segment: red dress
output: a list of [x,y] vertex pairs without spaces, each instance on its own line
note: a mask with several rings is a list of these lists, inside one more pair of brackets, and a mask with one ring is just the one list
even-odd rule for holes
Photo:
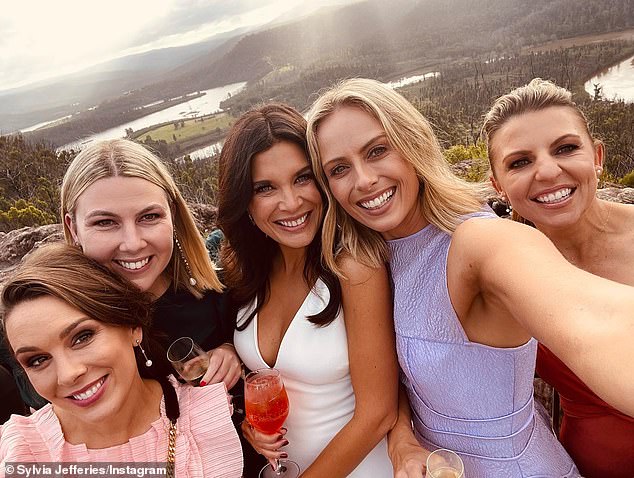
[[598,397],[562,362],[545,346],[539,343],[536,369],[540,377],[556,389],[560,395],[561,407],[564,413],[559,438],[565,448],[574,461],[584,478],[634,478],[634,419],[616,410]]

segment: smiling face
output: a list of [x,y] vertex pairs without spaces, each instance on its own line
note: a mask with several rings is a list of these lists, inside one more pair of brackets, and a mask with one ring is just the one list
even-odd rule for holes
[[29,379],[39,394],[52,403],[58,416],[78,420],[82,423],[97,423],[110,419],[125,406],[132,387],[141,383],[133,349],[136,340],[142,338],[140,329],[111,326],[90,318],[84,313],[58,298],[50,296],[41,296],[16,304],[6,318],[6,334],[20,364],[25,370]]
[[426,223],[422,213],[419,194],[420,190],[420,183],[414,169],[390,143],[380,122],[367,112],[357,107],[345,106],[336,110],[321,121],[317,133],[318,145],[323,169],[333,196],[347,214],[360,223],[380,233],[387,239],[407,236],[420,230]]
[[168,200],[163,189],[147,180],[139,178],[118,176],[101,179],[93,183],[79,196],[73,216],[67,215],[65,219],[75,240],[82,248],[84,253],[132,282],[143,291],[148,291],[159,297],[169,286],[169,279],[164,272],[171,259],[173,251],[173,224]]
[[313,240],[321,224],[323,207],[321,195],[317,188],[311,168],[305,153],[297,144],[286,141],[276,143],[270,148],[254,156],[251,167],[253,191],[248,210],[258,228],[281,246],[294,249],[307,247]]
[[595,199],[597,180],[597,169],[603,165],[603,147],[594,144],[581,120],[571,108],[558,106],[525,113],[511,118],[496,132],[491,141],[492,165],[495,176],[492,181],[496,189],[508,198],[513,207],[520,215],[541,227],[565,227],[577,223]]

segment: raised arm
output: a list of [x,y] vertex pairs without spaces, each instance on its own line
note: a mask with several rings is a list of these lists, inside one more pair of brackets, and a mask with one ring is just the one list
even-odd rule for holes
[[344,318],[346,327],[351,378],[355,396],[355,410],[352,418],[333,438],[309,468],[302,474],[302,478],[345,477],[354,469],[388,432],[395,422],[397,413],[398,377],[392,314],[392,299],[386,270],[369,268],[357,263],[347,256],[340,260],[347,279],[341,281]]
[[626,414],[634,416],[634,315],[634,288],[613,282],[588,273],[571,265],[545,236],[536,230],[510,221],[489,219],[474,219],[466,222],[457,229],[452,240],[453,260],[462,262],[461,271],[466,283],[474,287],[476,298],[494,314],[507,316],[548,347],[563,361],[599,396]]

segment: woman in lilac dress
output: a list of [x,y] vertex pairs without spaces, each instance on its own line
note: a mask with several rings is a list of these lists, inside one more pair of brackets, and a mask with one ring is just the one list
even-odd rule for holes
[[[428,122],[408,101],[385,85],[373,80],[353,79],[335,86],[317,100],[308,116],[308,138],[314,169],[330,200],[323,228],[323,256],[333,270],[334,237],[337,230],[343,246],[359,260],[375,265],[389,258],[394,286],[394,318],[403,387],[397,424],[389,436],[389,450],[397,477],[421,477],[428,450],[440,447],[456,450],[464,460],[466,477],[576,477],[579,471],[549,429],[549,424],[533,401],[532,388],[537,343],[534,336],[549,346],[602,397],[625,412],[634,413],[634,373],[627,369],[634,355],[629,345],[634,319],[631,315],[634,289],[593,276],[570,265],[543,235],[525,226],[495,218],[484,206],[483,186],[465,183],[452,174]],[[610,326],[596,317],[611,315]]]

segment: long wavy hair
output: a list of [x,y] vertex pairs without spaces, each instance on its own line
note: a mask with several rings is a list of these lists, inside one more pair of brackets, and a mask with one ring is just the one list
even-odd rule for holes
[[[59,243],[43,246],[27,257],[6,282],[2,291],[1,302],[0,324],[3,331],[7,320],[11,320],[11,313],[16,306],[39,297],[50,296],[61,300],[84,313],[91,318],[109,326],[127,328],[142,328],[144,348],[153,361],[152,367],[145,367],[145,360],[135,346],[135,357],[140,377],[157,380],[161,385],[165,398],[167,416],[172,420],[178,418],[180,412],[175,390],[167,379],[173,370],[160,343],[150,333],[152,295],[142,291],[128,281],[82,253],[78,248]],[[9,350],[13,352],[4,332]]]
[[[220,156],[219,175],[218,225],[222,230],[226,239],[223,244],[220,255],[223,268],[223,280],[228,288],[233,305],[236,309],[257,299],[256,308],[250,316],[237,325],[238,330],[245,329],[266,300],[269,289],[269,276],[275,256],[280,253],[279,244],[267,236],[255,225],[251,223],[248,214],[248,206],[254,193],[251,173],[254,157],[280,142],[288,142],[298,145],[307,155],[306,134],[306,121],[296,110],[284,104],[270,104],[255,108],[242,115],[232,127],[226,139]],[[308,319],[313,323],[320,326],[328,325],[336,317],[341,305],[341,288],[338,278],[321,264],[321,225],[318,232],[308,247],[303,274],[306,282],[310,287],[320,277],[330,291],[330,299],[325,309]],[[327,203],[326,195],[320,190],[323,202]]]
[[61,189],[61,217],[64,224],[64,233],[67,244],[73,244],[72,232],[64,219],[67,214],[75,221],[75,208],[82,193],[98,180],[111,177],[128,177],[139,178],[149,181],[164,190],[168,198],[174,225],[174,232],[178,239],[191,271],[191,275],[196,281],[196,286],[190,283],[186,265],[176,244],[165,273],[173,278],[172,284],[176,288],[187,289],[199,299],[205,290],[221,291],[223,287],[218,278],[205,246],[203,238],[197,228],[191,212],[167,168],[157,157],[141,145],[125,139],[116,139],[96,143],[81,151],[70,164],[64,177]]
[[341,270],[336,265],[335,254],[337,241],[358,260],[371,266],[378,267],[388,259],[387,247],[381,234],[368,228],[349,216],[333,197],[321,161],[319,146],[319,127],[322,121],[340,108],[350,106],[362,109],[381,123],[390,144],[415,169],[420,185],[420,200],[425,219],[450,235],[462,221],[464,215],[480,210],[485,202],[488,186],[464,181],[456,176],[443,156],[441,147],[429,123],[409,101],[389,87],[375,80],[357,78],[342,81],[322,93],[310,109],[307,119],[307,139],[312,164],[318,181],[328,197],[328,204],[323,229],[324,259],[328,267],[341,274]]

